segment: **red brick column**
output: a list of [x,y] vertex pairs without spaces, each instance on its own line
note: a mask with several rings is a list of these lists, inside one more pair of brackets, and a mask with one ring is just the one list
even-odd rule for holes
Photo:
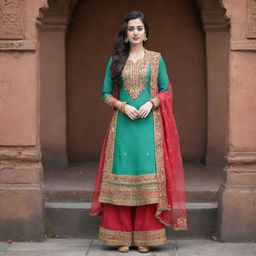
[[1,72],[0,83],[0,199],[0,239],[3,240],[11,239],[16,240],[38,240],[43,237],[44,229],[44,200],[43,171],[41,163],[41,158],[39,134],[39,126],[40,122],[39,109],[39,98],[40,94],[38,52],[37,29],[36,25],[39,14],[39,9],[46,6],[46,0],[39,0],[35,1],[25,0],[10,0],[8,1],[0,1],[0,68]]
[[231,37],[229,55],[229,77],[228,98],[229,102],[228,113],[228,120],[226,165],[224,171],[224,180],[220,189],[219,212],[219,237],[221,241],[254,241],[256,236],[256,223],[255,219],[256,213],[256,99],[256,30],[256,4],[255,0],[242,1],[238,0],[223,0],[223,4],[227,11],[227,15],[230,19],[231,25]]

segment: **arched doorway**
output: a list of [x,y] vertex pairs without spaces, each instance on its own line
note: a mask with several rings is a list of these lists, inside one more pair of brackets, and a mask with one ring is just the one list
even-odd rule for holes
[[[207,95],[205,44],[204,32],[202,27],[198,10],[196,3],[184,0],[178,2],[172,1],[158,1],[157,5],[154,1],[133,1],[125,2],[120,6],[117,1],[111,1],[111,5],[101,0],[80,1],[76,7],[72,17],[72,22],[67,33],[67,94],[68,108],[67,141],[69,160],[94,159],[98,158],[104,134],[110,119],[110,109],[103,104],[101,98],[101,89],[107,60],[111,53],[123,15],[136,8],[142,11],[147,15],[151,31],[151,36],[146,48],[161,52],[166,63],[174,92],[174,109],[181,136],[181,144],[184,160],[203,161],[206,149],[206,127]],[[161,15],[161,19],[156,18]]]

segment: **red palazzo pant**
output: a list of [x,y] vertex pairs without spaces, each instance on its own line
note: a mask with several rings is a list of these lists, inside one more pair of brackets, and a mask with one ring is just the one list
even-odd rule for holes
[[137,206],[123,206],[104,203],[103,206],[104,207],[100,225],[99,233],[99,237],[98,237],[100,241],[112,246],[126,245],[145,246],[151,246],[165,244],[166,242],[166,237],[165,228],[163,224],[155,217],[156,208],[156,204],[152,204]]

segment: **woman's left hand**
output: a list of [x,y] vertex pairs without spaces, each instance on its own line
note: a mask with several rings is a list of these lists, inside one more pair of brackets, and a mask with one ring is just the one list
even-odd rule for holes
[[139,116],[138,114],[137,118],[144,118],[148,115],[151,110],[153,106],[153,104],[149,101],[147,102],[140,107],[138,111],[139,111]]

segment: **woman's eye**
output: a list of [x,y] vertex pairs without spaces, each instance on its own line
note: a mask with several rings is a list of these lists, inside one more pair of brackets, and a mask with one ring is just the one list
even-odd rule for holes
[[134,29],[130,27],[130,28],[127,29],[130,31],[132,31]]
[[138,30],[140,31],[144,28],[141,27],[139,27]]

